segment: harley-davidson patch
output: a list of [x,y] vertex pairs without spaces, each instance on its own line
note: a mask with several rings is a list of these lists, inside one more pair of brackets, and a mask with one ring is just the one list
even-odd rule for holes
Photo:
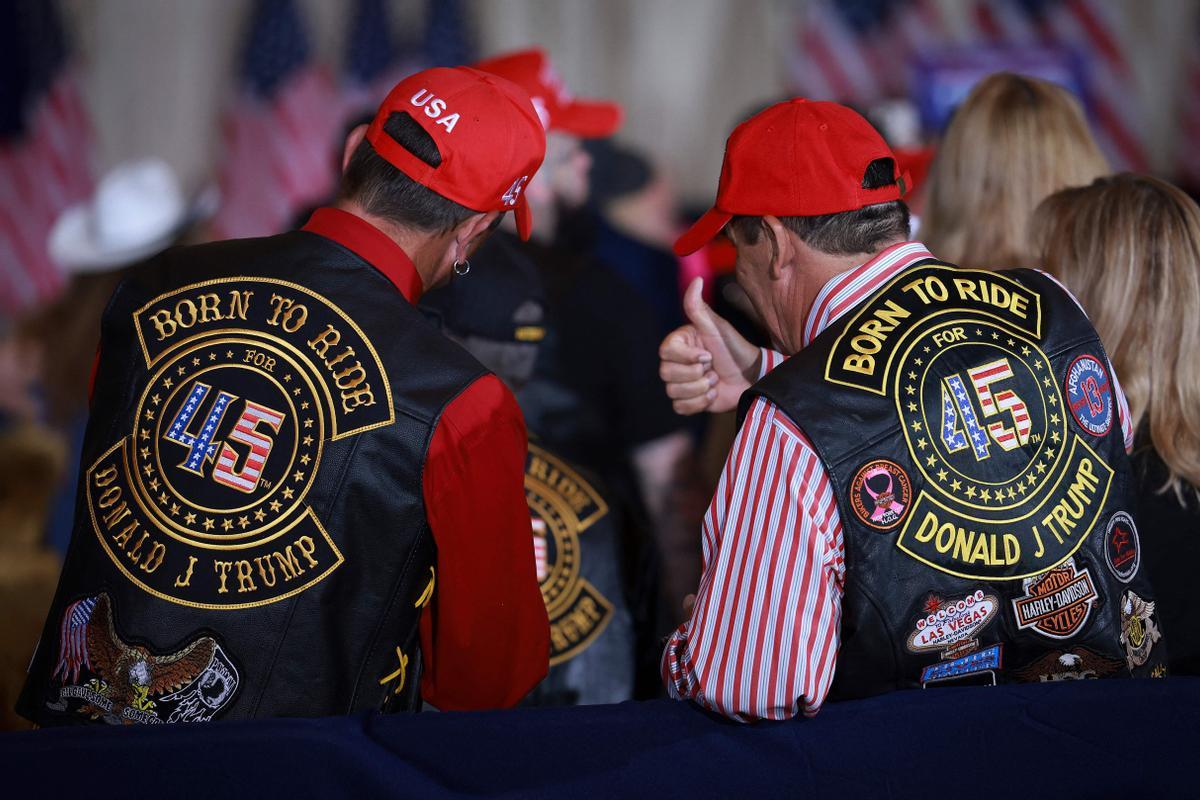
[[1125,669],[1125,664],[1118,660],[1102,656],[1087,648],[1077,647],[1066,651],[1058,650],[1051,651],[1024,667],[1013,670],[1013,674],[1022,681],[1031,682],[1050,682],[1066,680],[1094,679],[1107,677]]
[[1024,596],[1012,599],[1018,629],[1032,629],[1045,636],[1056,639],[1068,639],[1080,631],[1088,619],[1098,596],[1087,568],[1077,569],[1073,558],[1045,573],[1023,581]]
[[59,657],[51,679],[53,699],[46,704],[50,710],[83,715],[112,724],[149,724],[208,721],[225,709],[236,694],[240,681],[238,670],[212,635],[201,635],[173,653],[159,653],[144,645],[127,642],[117,631],[109,596],[103,593],[78,600],[65,609],[61,625]]

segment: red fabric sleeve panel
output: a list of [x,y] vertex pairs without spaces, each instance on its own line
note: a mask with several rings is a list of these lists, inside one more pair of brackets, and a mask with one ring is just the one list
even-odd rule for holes
[[549,622],[535,572],[531,519],[523,490],[527,442],[523,418],[513,396],[497,377],[488,375],[470,386],[445,409],[433,435],[423,478],[426,511],[437,547],[436,591],[420,622],[423,662],[422,693],[425,700],[442,710],[466,710],[513,706],[548,673]]

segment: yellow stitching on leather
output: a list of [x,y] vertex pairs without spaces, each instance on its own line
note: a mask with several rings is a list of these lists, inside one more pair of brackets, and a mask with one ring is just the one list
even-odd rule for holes
[[380,685],[384,685],[393,679],[400,678],[393,692],[394,694],[398,694],[404,687],[406,680],[406,669],[409,658],[403,652],[400,647],[396,646],[396,652],[399,662],[399,668],[383,678],[379,682]]
[[436,578],[434,568],[430,565],[430,580],[420,596],[415,603],[414,607],[419,608],[428,604],[432,597],[436,582]]

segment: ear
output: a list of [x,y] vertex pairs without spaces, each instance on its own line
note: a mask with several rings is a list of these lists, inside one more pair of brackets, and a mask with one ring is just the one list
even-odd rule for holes
[[771,240],[772,253],[769,268],[769,275],[772,280],[780,279],[793,262],[796,254],[793,238],[788,230],[778,217],[771,215],[763,215],[762,220],[764,231]]
[[355,127],[349,134],[345,142],[342,158],[342,171],[344,172],[352,155],[364,138],[368,125],[364,123]]
[[451,234],[453,239],[452,248],[452,254],[455,261],[467,260],[474,251],[489,235],[495,222],[503,212],[494,211],[472,215],[464,220],[452,229]]

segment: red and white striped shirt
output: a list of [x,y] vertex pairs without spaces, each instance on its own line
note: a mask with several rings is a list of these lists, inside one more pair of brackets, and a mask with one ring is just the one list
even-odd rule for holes
[[[844,575],[843,529],[829,478],[806,435],[777,407],[757,397],[735,439],[703,524],[703,573],[691,618],[668,639],[660,667],[670,696],[693,701],[738,721],[816,715],[831,687],[839,644]],[[863,265],[832,278],[817,296],[804,327],[804,346],[902,270],[932,255],[922,244],[911,242],[891,246]],[[1128,409],[1116,375],[1112,372],[1127,450],[1133,445]],[[764,349],[761,374],[765,374],[786,360],[782,354]]]

